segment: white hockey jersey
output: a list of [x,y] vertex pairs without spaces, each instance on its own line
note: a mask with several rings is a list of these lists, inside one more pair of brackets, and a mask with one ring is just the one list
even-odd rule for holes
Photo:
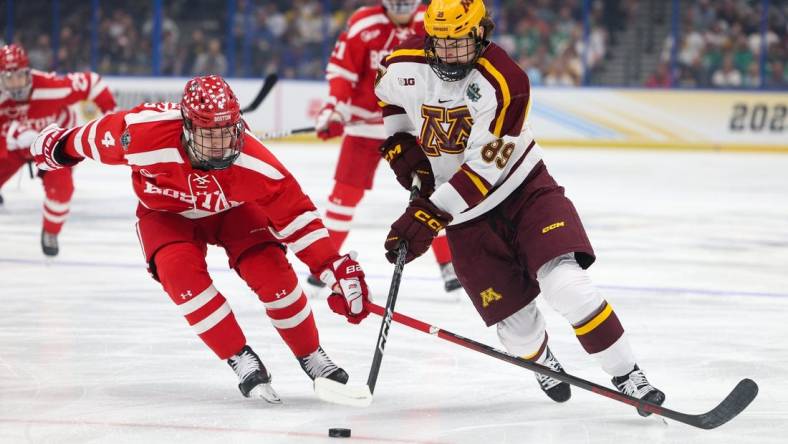
[[480,216],[498,205],[520,185],[542,158],[542,150],[536,143],[527,124],[527,116],[530,105],[530,87],[527,75],[501,48],[492,43],[487,46],[470,74],[460,81],[448,82],[441,80],[426,62],[423,36],[406,41],[386,58],[378,76],[375,91],[382,107],[387,136],[400,131],[409,132],[419,137],[422,147],[429,159],[436,179],[436,189],[430,199],[434,204],[454,217],[452,226]]

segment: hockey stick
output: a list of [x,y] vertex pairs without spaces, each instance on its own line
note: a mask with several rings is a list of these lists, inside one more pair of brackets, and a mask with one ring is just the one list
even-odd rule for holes
[[264,80],[263,84],[257,95],[249,105],[241,110],[242,113],[249,113],[255,111],[270,92],[276,84],[278,80],[278,76],[273,73],[266,76]]
[[[261,140],[266,140],[279,139],[288,137],[299,134],[314,133],[317,129],[314,125],[309,127],[306,127],[276,131],[267,132],[262,134],[259,138]],[[381,119],[370,119],[366,120],[362,120],[352,121],[345,124],[346,127],[367,124],[379,123]]]
[[[467,348],[553,378],[572,385],[633,406],[641,410],[671,419],[685,424],[704,429],[711,429],[721,426],[735,417],[745,409],[754,399],[758,392],[758,386],[753,380],[746,378],[740,381],[727,397],[714,408],[706,413],[693,415],[679,412],[622,393],[566,373],[557,372],[551,369],[508,353],[399,313],[393,313],[393,320],[396,322]],[[370,312],[388,319],[392,317],[391,312],[371,302],[370,307]]]
[[[407,242],[402,241],[397,250],[397,257],[385,309],[385,315],[382,320],[376,343],[373,359],[366,386],[350,386],[325,378],[316,378],[314,388],[317,395],[322,400],[334,403],[361,407],[365,407],[371,404],[385,348],[404,267],[407,250]],[[410,198],[411,202],[418,194],[420,182],[417,176],[414,176]],[[384,310],[380,307],[376,306],[379,310]]]

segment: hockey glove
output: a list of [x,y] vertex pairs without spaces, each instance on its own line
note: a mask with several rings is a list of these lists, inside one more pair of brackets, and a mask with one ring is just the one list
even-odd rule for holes
[[428,199],[419,197],[413,200],[407,208],[402,216],[393,223],[384,245],[387,260],[391,263],[395,263],[397,258],[397,249],[401,241],[407,241],[408,249],[405,260],[407,264],[427,251],[433,240],[437,235],[453,218],[450,214],[439,209]]
[[328,299],[328,304],[332,311],[346,317],[349,323],[358,324],[369,314],[369,294],[363,271],[356,260],[356,252],[352,251],[350,253],[342,256],[330,263],[320,275],[320,279],[328,285],[332,292]]
[[316,121],[315,128],[316,134],[320,139],[325,140],[341,136],[344,132],[344,119],[340,113],[336,111],[335,106],[331,104],[326,104],[318,114]]
[[65,143],[67,136],[77,128],[65,129],[61,128],[53,123],[43,129],[35,139],[30,147],[30,151],[37,167],[41,170],[55,170],[74,165],[78,162],[76,159],[71,159],[58,152],[57,148],[61,143]]
[[435,189],[435,180],[430,163],[417,138],[410,133],[398,132],[386,139],[380,147],[379,150],[384,159],[388,161],[389,165],[394,172],[398,181],[406,190],[410,190],[414,173],[418,176],[421,182],[419,194],[423,197],[429,197]]

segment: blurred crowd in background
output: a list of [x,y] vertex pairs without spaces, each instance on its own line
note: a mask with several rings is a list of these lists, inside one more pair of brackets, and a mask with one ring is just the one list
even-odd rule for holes
[[[535,85],[567,86],[586,85],[728,88],[787,88],[788,80],[788,1],[772,0],[486,0],[497,26],[493,40],[515,56]],[[380,4],[375,0],[57,0],[28,2],[5,0],[11,2],[2,15],[3,39],[21,43],[28,51],[32,66],[41,70],[74,71],[91,69],[106,75],[152,75],[185,76],[208,73],[240,77],[257,77],[275,71],[285,78],[323,79],[326,59],[351,13],[360,6]]]

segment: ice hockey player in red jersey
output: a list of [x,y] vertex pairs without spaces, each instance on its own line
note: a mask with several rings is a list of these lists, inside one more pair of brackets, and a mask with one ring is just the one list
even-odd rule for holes
[[[563,190],[549,174],[527,120],[531,99],[528,76],[504,50],[487,40],[494,26],[482,0],[432,0],[425,14],[426,36],[406,41],[384,60],[376,86],[389,136],[381,150],[403,185],[409,185],[413,173],[435,191],[414,200],[393,224],[385,242],[388,260],[394,262],[399,241],[408,241],[408,261],[424,253],[437,233],[446,228],[457,274],[480,316],[488,326],[495,324],[501,342],[509,352],[562,372],[562,367],[549,348],[545,322],[534,300],[539,294],[571,323],[577,338],[586,352],[596,357],[619,391],[660,405],[666,396],[652,385],[637,365],[626,334],[615,312],[590,279],[586,270],[596,258],[577,212]],[[570,398],[570,385],[537,373],[538,384],[551,399],[562,403]]]
[[[340,249],[348,235],[355,210],[366,191],[372,188],[374,175],[380,160],[378,149],[385,137],[381,115],[374,92],[374,83],[380,61],[386,56],[401,42],[414,35],[423,35],[423,13],[425,8],[419,0],[382,0],[382,5],[359,8],[349,19],[346,29],[340,34],[326,68],[326,75],[329,85],[329,99],[318,115],[316,125],[317,135],[324,140],[344,135],[334,177],[335,183],[328,200],[325,222],[334,243]],[[446,291],[452,291],[461,288],[454,272],[449,248],[445,236],[439,236],[433,243],[433,251],[440,267]],[[318,286],[324,285],[314,276],[309,276],[309,283]]]
[[328,301],[331,309],[357,324],[367,315],[368,292],[363,273],[353,254],[339,255],[315,208],[288,170],[251,134],[241,116],[239,101],[223,78],[214,75],[194,78],[186,84],[181,103],[146,103],[127,111],[113,113],[71,130],[52,125],[43,130],[30,148],[38,167],[47,170],[58,170],[88,158],[106,164],[131,166],[133,188],[139,200],[137,211],[137,232],[149,270],[176,305],[194,331],[219,358],[227,361],[239,378],[242,395],[275,403],[281,402],[271,385],[271,374],[248,344],[225,297],[214,287],[205,260],[207,244],[218,245],[226,251],[230,265],[260,298],[272,323],[310,378],[324,377],[345,383],[349,376],[330,359],[322,349],[310,305],[285,254],[288,248],[317,275],[330,284],[333,292]]
[[[102,112],[109,112],[117,106],[109,89],[98,74],[90,72],[69,73],[63,77],[30,69],[27,55],[21,45],[11,44],[0,48],[0,188],[30,159],[29,147],[37,132],[53,122],[67,129],[77,124],[73,106],[84,100],[93,101]],[[67,217],[74,188],[71,169],[48,172],[39,171],[44,186],[43,225],[41,235],[41,247],[46,256],[55,256],[59,253],[58,236]]]

